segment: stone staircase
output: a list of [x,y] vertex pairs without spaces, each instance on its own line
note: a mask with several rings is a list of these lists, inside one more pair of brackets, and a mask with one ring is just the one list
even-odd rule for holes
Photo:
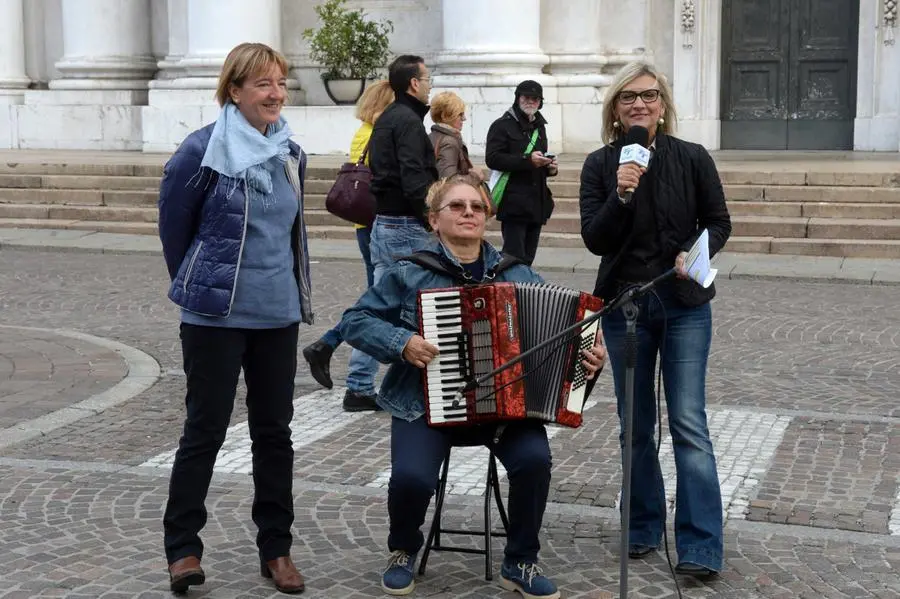
[[[726,250],[740,252],[851,257],[900,258],[900,162],[870,164],[833,161],[786,166],[783,162],[727,162],[719,164],[734,228]],[[133,164],[100,162],[51,160],[0,163],[0,227],[73,229],[156,235],[156,201],[164,156],[157,161],[137,161]],[[557,204],[554,214],[542,234],[542,246],[582,247],[578,209],[578,157],[564,161],[560,174],[551,184]],[[324,210],[325,198],[340,159],[314,158],[308,171],[306,217],[311,238],[353,239],[353,228]],[[491,221],[488,237],[499,242],[499,223]]]

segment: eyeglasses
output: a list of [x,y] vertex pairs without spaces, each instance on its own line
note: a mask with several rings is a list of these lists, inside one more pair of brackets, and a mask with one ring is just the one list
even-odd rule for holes
[[487,207],[484,202],[478,201],[469,202],[462,200],[451,200],[442,206],[438,211],[448,209],[455,214],[464,214],[468,208],[476,215],[481,215],[487,213]]
[[417,77],[418,80],[421,81],[425,82],[430,84],[432,80],[431,76],[427,76],[429,77]]
[[618,101],[625,105],[629,105],[634,103],[639,96],[645,104],[650,104],[655,102],[659,99],[660,90],[656,89],[648,89],[640,92],[628,91],[623,91],[618,94]]

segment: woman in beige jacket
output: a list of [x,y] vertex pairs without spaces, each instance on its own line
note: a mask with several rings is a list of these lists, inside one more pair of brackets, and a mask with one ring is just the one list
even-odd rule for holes
[[456,94],[450,91],[441,93],[432,98],[430,115],[434,123],[429,137],[433,143],[439,176],[443,178],[458,174],[473,174],[483,179],[482,171],[473,165],[469,157],[467,148],[462,139],[461,132],[462,125],[466,119],[465,112],[465,102]]

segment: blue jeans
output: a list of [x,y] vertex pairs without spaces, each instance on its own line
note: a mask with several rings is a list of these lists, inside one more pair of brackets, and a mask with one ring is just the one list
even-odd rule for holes
[[377,283],[388,269],[396,263],[396,258],[405,256],[427,247],[434,242],[435,237],[424,228],[418,219],[413,217],[377,215],[372,229],[370,246],[372,263],[374,268],[374,282]]
[[[716,464],[706,419],[705,379],[712,332],[710,304],[687,308],[678,303],[669,286],[657,290],[658,297],[651,294],[637,300],[640,311],[636,327],[638,346],[634,388],[632,490],[630,506],[629,543],[659,547],[666,514],[665,490],[656,449],[655,430],[656,423],[655,374],[657,354],[661,355],[663,380],[678,483],[676,491],[675,538],[679,562],[692,562],[719,572],[722,568],[723,552],[723,524],[721,495]],[[625,373],[624,352],[625,318],[620,310],[603,318],[602,327],[613,371],[621,428],[620,446],[624,447],[624,429],[623,412]]]
[[[428,426],[424,416],[410,422],[394,416],[391,429],[391,475],[388,492],[389,530],[388,547],[390,551],[403,550],[409,553],[417,553],[425,541],[421,528],[439,476],[439,470],[448,448],[454,446],[491,445],[495,431],[495,426],[436,428]],[[509,494],[507,506],[510,527],[505,552],[508,562],[536,561],[540,547],[539,534],[549,491],[552,461],[546,430],[542,422],[531,420],[508,423],[494,449],[497,458],[505,468],[509,479]]]
[[[352,349],[346,382],[348,389],[356,393],[367,395],[375,395],[375,377],[378,371],[378,361],[359,350]],[[356,235],[360,252],[362,256],[366,270],[367,287],[371,287],[374,283],[374,271],[370,254],[370,243],[371,227],[356,228]],[[344,340],[336,326],[323,334],[321,341],[336,349]]]
[[370,248],[372,227],[356,228],[356,235],[359,249],[365,265],[367,281],[367,287],[374,286],[374,268],[372,262]]

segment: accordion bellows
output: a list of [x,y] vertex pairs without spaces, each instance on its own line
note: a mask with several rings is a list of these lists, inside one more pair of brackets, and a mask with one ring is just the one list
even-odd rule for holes
[[521,354],[600,310],[603,301],[592,295],[550,284],[524,283],[496,283],[484,285],[422,290],[418,293],[420,334],[439,349],[439,354],[423,372],[427,423],[433,426],[469,425],[532,418],[572,427],[580,427],[587,386],[581,351],[593,346],[599,331],[599,321],[592,322],[566,337],[539,350],[460,396],[459,392],[468,381],[484,376]]

